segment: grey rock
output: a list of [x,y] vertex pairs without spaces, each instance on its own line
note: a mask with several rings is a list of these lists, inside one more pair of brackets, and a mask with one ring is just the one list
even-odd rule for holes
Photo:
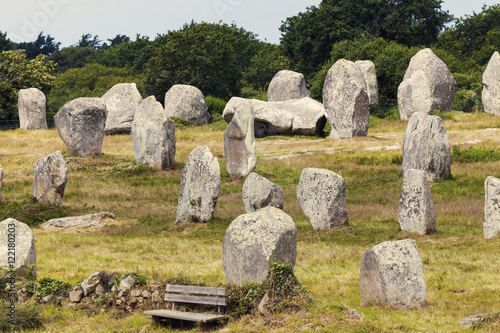
[[2,201],[2,190],[3,174],[3,169],[1,165],[0,166],[0,204]]
[[268,310],[267,311],[267,306],[269,302],[271,299],[269,293],[270,295],[270,291],[268,290],[265,294],[258,306],[258,312],[264,315],[268,315],[270,314]]
[[285,101],[295,99],[300,99],[306,97],[311,97],[311,94],[306,85],[305,78],[303,74],[288,70],[281,70],[274,76],[269,85],[267,93],[268,101],[273,102]]
[[18,94],[18,111],[20,124],[20,128],[28,130],[47,129],[46,114],[46,96],[42,91],[36,88],[31,88],[27,89],[21,89]]
[[346,203],[346,187],[344,179],[334,172],[326,169],[307,168],[302,171],[297,189],[297,197],[302,208],[305,214],[309,219],[312,225],[315,230],[327,230],[342,226],[347,225],[348,221],[348,215]]
[[135,285],[137,281],[137,277],[136,276],[132,274],[133,275],[129,275],[125,278],[121,280],[118,288],[119,292],[124,292],[129,290]]
[[64,193],[66,184],[68,180],[68,170],[67,165],[60,151],[51,154],[36,161],[33,166],[34,174],[34,180],[32,188],[32,192],[33,196],[37,202],[43,201],[53,204],[62,205],[62,200]]
[[359,136],[366,136],[368,131],[369,123],[369,101],[365,76],[359,66],[348,60],[340,59],[330,69],[325,79],[323,90],[323,102],[326,112],[326,116],[332,127],[332,131],[330,137],[334,138],[347,139]]
[[254,130],[254,118],[250,104],[246,102],[235,114],[226,129],[224,135],[224,148],[227,170],[231,177],[245,177],[251,172],[253,172],[256,166],[257,158]]
[[107,114],[107,109],[104,100],[100,98],[77,98],[64,105],[54,118],[54,121],[60,135],[67,147],[74,155],[82,157],[97,155],[101,153]]
[[205,98],[202,92],[196,87],[188,85],[173,85],[166,94],[164,105],[168,116],[182,118],[188,120],[195,125],[209,124],[210,116]]
[[421,308],[426,306],[426,291],[422,261],[419,255],[417,245],[414,240],[405,240],[384,242],[366,250],[361,259],[360,280],[360,286],[361,302],[363,306],[372,303],[386,303],[397,307],[408,308]]
[[401,119],[406,120],[410,119],[411,115],[414,113],[420,113],[429,115],[433,115],[434,109],[433,100],[431,94],[431,88],[430,83],[426,75],[422,70],[417,70],[412,76],[401,83],[398,88],[398,105]]
[[105,134],[130,133],[134,117],[138,104],[143,99],[137,88],[135,83],[121,83],[115,85],[105,93],[102,97],[106,105],[108,112],[104,130]]
[[225,233],[223,243],[223,265],[226,278],[228,283],[243,284],[250,281],[263,282],[267,278],[270,264],[274,262],[289,263],[294,266],[296,261],[297,249],[297,229],[292,218],[281,210],[274,207],[267,207],[255,212],[241,215],[232,222]]
[[483,74],[482,80],[483,84],[482,97],[482,101],[484,108],[485,113],[495,115],[500,115],[500,56],[499,52],[494,52],[488,63],[486,69]]
[[68,217],[52,219],[46,222],[42,227],[42,229],[47,230],[53,230],[69,228],[80,228],[101,227],[105,226],[107,221],[108,222],[115,219],[115,215],[110,212],[102,212],[80,216]]
[[84,295],[84,294],[82,290],[77,290],[75,291],[71,291],[69,294],[69,298],[71,302],[75,303],[79,303],[82,299]]
[[398,215],[401,230],[407,232],[413,232],[422,235],[436,231],[436,218],[429,185],[426,172],[421,170],[409,169],[405,173],[399,204]]
[[157,102],[153,95],[140,102],[135,114],[131,133],[133,146],[136,162],[142,164],[146,164],[152,168],[159,169],[168,169],[173,167],[176,147],[175,130],[175,124],[166,113],[161,104]]
[[102,284],[100,284],[96,287],[95,292],[96,296],[101,296],[105,294],[106,292],[106,291]]
[[411,117],[404,135],[402,173],[404,177],[407,169],[418,169],[427,172],[427,177],[429,181],[440,180],[444,180],[450,177],[451,150],[448,136],[442,120],[438,116],[426,115],[419,113],[415,113]]
[[100,282],[101,276],[100,272],[95,272],[83,281],[81,282],[81,286],[85,297],[88,296],[96,291],[97,287],[100,285],[101,281]]
[[342,315],[347,318],[351,319],[361,322],[365,321],[364,320],[362,314],[357,310],[349,307],[347,306],[343,306],[343,308]]
[[180,190],[177,211],[176,223],[193,222],[200,222],[204,223],[212,218],[215,207],[219,194],[221,179],[219,163],[217,158],[213,156],[209,148],[204,145],[193,150],[189,155],[185,166],[182,172],[181,177]]
[[478,314],[472,315],[468,317],[461,320],[460,320],[459,324],[459,328],[464,329],[473,328],[476,326],[489,320],[495,314],[487,313],[480,313]]
[[151,285],[150,288],[151,292],[159,291],[161,287],[161,285]]
[[[444,62],[435,55],[431,49],[427,48],[416,53],[412,58],[403,79],[403,82],[409,79],[420,70],[421,72],[420,77],[425,76],[428,82],[430,91],[431,105],[432,113],[435,109],[442,111],[450,111],[454,99],[456,95],[457,89],[456,82],[451,73]],[[399,88],[398,91],[398,102],[400,110],[401,119],[408,119],[413,114],[415,110],[411,110],[411,106],[418,106],[418,102],[428,104],[429,100],[420,100],[404,103],[400,103]],[[414,98],[421,98],[428,93],[413,93]],[[414,84],[420,80],[413,80]],[[418,89],[423,88],[421,85]]]
[[364,75],[367,86],[367,92],[369,100],[369,108],[371,112],[378,110],[379,106],[379,94],[377,78],[375,66],[372,61],[368,60],[359,60],[354,63],[362,70]]
[[308,97],[298,99],[279,102],[268,102],[252,99],[246,99],[233,96],[227,104],[222,115],[228,124],[232,119],[234,114],[245,105],[250,104],[254,115],[255,133],[255,137],[264,137],[269,135],[288,134],[315,135],[320,135],[326,123],[325,110],[322,104]]
[[142,290],[141,296],[144,298],[149,298],[151,297],[151,293],[149,291],[145,290],[143,292]]
[[489,239],[496,237],[500,234],[500,179],[496,178],[490,175],[485,181],[485,194],[484,215],[484,219],[483,228],[484,238]]
[[[8,269],[14,269],[17,273],[18,276],[26,278],[28,277],[28,272],[32,272],[35,279],[37,274],[35,239],[33,234],[29,226],[12,218],[8,218],[0,223],[0,266],[3,266]],[[9,261],[10,254],[9,253],[13,248],[15,251],[15,262]],[[29,266],[34,265],[32,270]]]
[[253,212],[265,207],[270,206],[283,209],[284,199],[284,191],[281,187],[265,178],[253,172],[247,176],[243,186],[242,193],[243,202],[246,213]]
[[136,289],[132,290],[131,289],[130,296],[133,297],[140,297],[142,293],[142,290]]

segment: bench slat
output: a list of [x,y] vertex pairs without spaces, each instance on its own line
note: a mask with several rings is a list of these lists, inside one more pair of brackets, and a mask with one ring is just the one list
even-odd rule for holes
[[177,285],[167,284],[166,288],[166,292],[173,293],[171,292],[177,293],[198,294],[207,295],[222,296],[222,297],[226,296],[226,288],[206,287],[193,286],[181,285]]
[[220,318],[224,318],[224,315],[220,315],[204,314],[198,313],[184,312],[165,310],[154,310],[150,311],[145,311],[144,313],[151,316],[151,317],[166,318],[191,321],[202,322],[204,323],[214,321]]
[[168,302],[176,302],[189,303],[209,305],[226,306],[226,298],[211,297],[195,296],[188,295],[170,294],[165,294],[164,300]]

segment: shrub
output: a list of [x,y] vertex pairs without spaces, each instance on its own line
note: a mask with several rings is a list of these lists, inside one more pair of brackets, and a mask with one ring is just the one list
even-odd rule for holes
[[176,128],[182,128],[191,127],[192,125],[191,121],[187,120],[187,119],[175,117],[171,117],[171,118],[174,122]]
[[473,90],[459,89],[452,105],[452,109],[457,111],[472,112],[479,112],[483,108],[480,96],[475,92]]
[[58,296],[68,297],[68,294],[72,287],[71,284],[52,278],[47,277],[40,279],[36,285],[36,292],[35,292],[38,302],[44,297],[49,295],[53,296],[53,299]]
[[210,95],[205,98],[211,118],[211,122],[217,122],[221,120],[222,120],[222,115],[227,103],[222,99],[212,96],[211,97]]

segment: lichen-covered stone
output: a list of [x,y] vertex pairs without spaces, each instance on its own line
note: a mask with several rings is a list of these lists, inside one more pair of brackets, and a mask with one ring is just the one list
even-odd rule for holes
[[211,152],[209,148],[204,145],[193,150],[189,155],[185,166],[182,172],[181,177],[180,190],[177,211],[176,223],[191,222],[206,222],[212,218],[215,207],[219,194],[221,179],[220,170],[218,160]]
[[282,188],[276,184],[261,176],[254,172],[249,174],[244,183],[242,191],[242,196],[245,209],[247,213],[253,212],[268,206],[277,207],[275,208],[283,209],[284,199],[284,192]]
[[81,285],[84,295],[84,296],[88,296],[94,292],[97,288],[101,282],[101,276],[100,272],[95,272],[83,281],[82,280]]
[[362,70],[364,75],[367,86],[367,90],[369,101],[369,107],[371,112],[378,110],[379,106],[379,94],[377,78],[375,66],[372,61],[368,60],[359,60],[354,63]]
[[21,89],[18,94],[18,111],[20,124],[20,128],[28,130],[47,129],[46,114],[46,96],[42,91],[36,88],[30,88],[26,89]]
[[483,226],[484,238],[489,239],[496,237],[500,234],[500,179],[489,175],[485,181],[485,192],[484,215],[484,221]]
[[288,263],[294,266],[296,261],[297,247],[297,228],[292,218],[281,210],[274,207],[267,207],[258,211],[238,216],[229,226],[225,233],[223,243],[223,266],[227,282],[241,285],[253,281],[261,283],[267,279],[270,264],[275,262]]
[[168,116],[182,118],[188,120],[195,125],[209,124],[210,116],[205,98],[202,92],[196,87],[188,85],[173,85],[168,91],[165,96],[164,106]]
[[348,221],[348,215],[346,203],[346,187],[344,179],[339,175],[332,171],[325,169],[311,168],[307,168],[302,171],[297,189],[297,197],[302,208],[315,230],[325,230],[347,225]]
[[401,83],[398,88],[398,105],[401,119],[406,120],[410,119],[411,115],[414,113],[420,113],[429,115],[433,115],[434,111],[434,107],[431,92],[430,83],[426,75],[422,70],[417,70],[412,76]]
[[437,116],[414,113],[408,123],[407,128],[404,134],[402,173],[404,177],[408,169],[418,169],[427,172],[427,177],[429,181],[449,179],[450,175],[451,149],[449,139],[445,128],[442,119]]
[[495,115],[500,115],[500,56],[499,52],[494,52],[492,56],[489,61],[485,71],[484,71],[482,80],[483,84],[482,97],[482,101],[484,108],[485,113]]
[[107,222],[115,220],[115,215],[110,212],[101,212],[99,213],[90,214],[79,216],[75,216],[59,218],[52,219],[46,222],[42,227],[42,229],[47,230],[57,230],[69,228],[86,228],[97,227],[97,228],[105,226]]
[[369,123],[369,100],[367,90],[367,84],[363,72],[359,66],[348,60],[340,59],[330,69],[325,79],[323,90],[323,102],[326,112],[326,117],[332,127],[330,137],[337,139],[347,139],[359,136],[366,136],[368,131]]
[[[37,269],[36,262],[36,253],[34,236],[29,226],[12,218],[8,218],[0,223],[0,265],[7,269],[14,269],[19,277],[29,278],[28,273],[31,272],[36,280]],[[16,255],[11,255],[13,251]]]
[[137,88],[136,83],[121,83],[115,85],[105,93],[102,97],[106,105],[108,114],[105,125],[105,134],[130,133],[134,117],[138,104],[143,99]]
[[68,169],[61,152],[58,151],[36,161],[33,166],[34,176],[32,191],[34,199],[38,202],[47,202],[53,204],[62,205],[62,201],[66,184],[68,180]]
[[140,102],[136,111],[132,125],[132,129],[131,134],[134,154],[137,163],[141,164],[145,164],[154,169],[168,169],[173,167],[176,149],[175,126],[174,122],[166,113],[162,105],[152,96],[150,96]]
[[360,280],[360,286],[361,302],[363,306],[373,303],[386,303],[395,306],[405,308],[421,308],[426,306],[426,291],[422,261],[419,255],[416,241],[408,239],[406,240],[384,242],[366,250],[361,259]]
[[288,70],[281,70],[274,76],[269,85],[267,93],[268,101],[273,102],[285,101],[295,99],[300,99],[306,97],[311,97],[311,94],[306,85],[305,78],[303,74]]

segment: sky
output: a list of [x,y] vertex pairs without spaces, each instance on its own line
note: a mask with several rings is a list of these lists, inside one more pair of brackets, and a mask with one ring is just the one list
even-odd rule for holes
[[[177,30],[193,20],[197,22],[216,22],[234,23],[238,26],[257,34],[260,40],[278,44],[281,34],[278,28],[287,17],[293,16],[311,6],[320,4],[321,0],[302,1],[298,0],[155,0],[134,1],[130,0],[5,0],[0,0],[0,31],[7,32],[7,37],[15,42],[34,41],[41,30],[46,35],[50,35],[64,47],[76,44],[83,34],[98,35],[103,42],[119,34],[128,36],[134,41],[137,34],[154,39],[157,34],[164,34],[170,30]],[[500,0],[443,0],[442,9],[447,10],[457,18],[481,11],[483,4],[489,5],[498,4]]]

